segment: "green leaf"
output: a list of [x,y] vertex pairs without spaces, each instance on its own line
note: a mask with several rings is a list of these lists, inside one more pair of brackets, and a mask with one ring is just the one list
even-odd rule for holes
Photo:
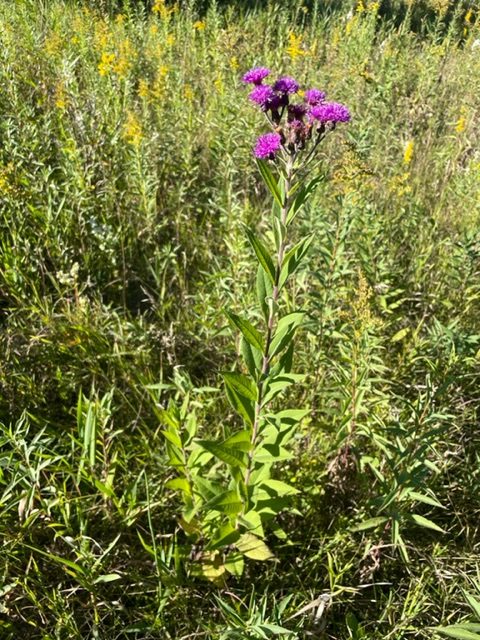
[[245,454],[241,451],[238,450],[213,441],[201,440],[196,442],[203,448],[211,453],[216,457],[231,466],[236,467],[246,467],[247,463]]
[[226,439],[223,443],[223,445],[247,452],[251,449],[251,441],[252,435],[250,430],[245,429],[237,432]]
[[211,542],[208,546],[209,549],[216,549],[230,545],[236,543],[240,536],[240,534],[236,528],[232,524],[228,523],[219,528],[219,529],[215,534]]
[[471,630],[467,625],[453,625],[446,627],[438,627],[434,628],[434,630],[448,637],[453,638],[457,640],[480,640],[480,635]]
[[300,311],[296,311],[283,316],[279,321],[269,349],[269,354],[271,358],[284,348],[293,338],[296,328],[302,323],[306,312]]
[[225,312],[228,318],[233,325],[240,330],[240,331],[249,344],[263,352],[263,338],[260,332],[245,319],[232,312]]
[[437,500],[433,496],[429,496],[413,491],[409,491],[408,496],[416,501],[424,503],[433,506],[441,508],[446,508]]
[[228,490],[216,496],[207,502],[203,507],[204,510],[215,510],[226,514],[233,515],[241,512],[243,508],[243,503],[235,490]]
[[272,284],[268,276],[263,268],[259,265],[257,272],[256,283],[256,287],[257,299],[265,319],[265,321],[268,321],[269,311],[269,307],[267,301],[272,295],[273,291]]
[[247,229],[246,232],[249,241],[252,247],[253,248],[261,266],[262,266],[265,272],[269,277],[272,284],[275,282],[275,268],[272,260],[267,248],[263,244],[254,234],[251,230]]
[[379,517],[375,517],[364,521],[350,528],[351,531],[355,532],[362,531],[370,529],[375,528],[388,521],[389,517],[381,516]]
[[176,447],[181,450],[182,448],[182,442],[177,432],[174,433],[171,431],[162,430],[161,432],[164,437],[171,443]]
[[[468,604],[472,610],[478,620],[480,621],[480,601],[470,594],[464,591],[463,592],[464,596]],[[480,632],[480,623],[478,626]]]
[[243,573],[244,569],[244,558],[242,554],[236,552],[232,552],[227,555],[224,563],[226,570],[232,575],[236,577],[240,577]]
[[257,164],[265,184],[276,202],[281,209],[283,206],[282,196],[278,187],[278,184],[271,171],[267,163],[261,159],[257,159]]
[[315,234],[311,234],[303,239],[292,248],[288,252],[285,256],[282,265],[279,281],[279,288],[283,287],[289,276],[292,275],[299,266],[309,247]]
[[243,516],[239,517],[238,522],[244,527],[252,533],[262,538],[264,537],[264,532],[262,524],[262,520],[260,514],[254,510],[250,510],[245,514]]
[[263,354],[257,349],[251,346],[242,335],[240,349],[246,366],[252,378],[256,378],[257,375],[261,370],[263,358]]
[[246,557],[256,560],[264,561],[274,558],[273,554],[265,543],[254,535],[250,533],[245,533],[240,538],[236,544],[237,549]]
[[412,521],[419,526],[433,530],[442,533],[447,533],[443,529],[430,520],[421,515],[415,514],[410,514],[406,516],[406,520]]
[[171,489],[180,491],[189,495],[191,495],[191,490],[190,486],[188,482],[185,478],[175,478],[167,481],[166,486]]
[[244,419],[248,424],[253,425],[255,413],[255,401],[236,390],[233,386],[226,384],[225,388],[227,397],[232,406]]
[[262,482],[259,486],[260,489],[266,489],[267,492],[271,494],[271,492],[279,496],[292,495],[299,493],[299,491],[293,487],[282,481],[271,479]]
[[294,200],[287,217],[287,224],[290,224],[311,195],[312,195],[316,188],[318,184],[323,178],[323,176],[318,176],[312,180],[306,185],[302,187],[297,195]]
[[237,393],[254,402],[257,400],[257,387],[252,379],[240,373],[234,372],[223,372],[222,375],[227,386]]
[[305,374],[295,374],[291,373],[287,374],[285,373],[276,376],[268,381],[268,384],[262,402],[262,406],[266,405],[270,402],[280,393],[293,384],[301,381],[305,378]]
[[398,342],[400,341],[407,336],[411,328],[407,327],[398,331],[390,340],[392,342]]
[[109,573],[111,574],[104,574],[99,576],[94,580],[94,584],[102,583],[106,583],[114,581],[121,579],[122,576],[118,575],[120,574],[113,573]]

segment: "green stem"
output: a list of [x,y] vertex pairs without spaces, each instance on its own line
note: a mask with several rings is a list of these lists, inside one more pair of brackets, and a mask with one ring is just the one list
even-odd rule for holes
[[[280,291],[279,284],[281,271],[287,242],[286,233],[279,243],[276,260],[274,283],[272,294],[272,298],[273,304],[270,305],[269,314],[267,322],[267,332],[263,356],[262,369],[257,384],[257,401],[255,407],[254,421],[252,429],[252,433],[247,467],[244,478],[245,486],[247,487],[253,470],[254,458],[254,453],[256,446],[258,437],[262,406],[265,388],[265,382],[269,373],[271,357],[269,354],[271,343],[273,338],[276,314],[276,309]],[[283,228],[286,227],[286,222],[289,209],[289,196],[294,164],[294,157],[289,155],[286,164],[284,198],[280,218]]]

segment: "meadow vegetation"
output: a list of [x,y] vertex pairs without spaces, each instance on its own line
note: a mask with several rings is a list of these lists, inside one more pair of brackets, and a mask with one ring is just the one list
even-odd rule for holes
[[[456,624],[449,637],[479,639],[480,624],[457,626],[480,615],[480,443],[478,406],[480,395],[480,7],[473,2],[426,1],[249,2],[70,2],[59,0],[0,0],[0,636],[1,640],[321,638],[367,640],[443,637],[433,628]],[[177,465],[172,464],[172,420],[204,442],[227,438],[240,424],[225,396],[221,372],[241,370],[240,343],[223,310],[259,321],[255,289],[256,259],[245,233],[245,225],[272,246],[271,198],[251,154],[255,137],[265,130],[260,116],[248,101],[241,74],[259,64],[318,88],[349,107],[353,120],[322,143],[316,190],[295,221],[294,240],[312,235],[309,250],[284,301],[287,307],[307,312],[295,337],[295,371],[306,375],[277,407],[306,409],[272,475],[296,490],[260,536],[268,550],[263,559],[248,556],[228,567],[209,561],[204,539],[183,519]],[[201,477],[225,476],[224,470],[209,464],[198,469]]]

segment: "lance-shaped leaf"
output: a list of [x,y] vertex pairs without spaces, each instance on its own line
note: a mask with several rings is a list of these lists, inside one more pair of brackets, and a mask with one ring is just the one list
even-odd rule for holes
[[251,230],[247,229],[246,232],[249,241],[251,245],[254,250],[260,264],[263,268],[265,272],[269,277],[273,284],[275,280],[275,268],[272,260],[268,250],[265,246],[254,234]]
[[296,329],[302,322],[306,312],[298,311],[286,315],[279,320],[277,327],[270,346],[269,354],[271,358],[288,345],[288,344],[293,338]]
[[407,520],[413,522],[419,526],[433,530],[442,533],[447,533],[443,529],[433,522],[423,516],[416,514],[409,514],[405,516]]
[[303,239],[287,252],[283,261],[279,281],[279,287],[281,288],[287,280],[289,276],[293,274],[300,264],[308,249],[313,239],[313,234],[312,234]]
[[218,511],[225,514],[234,515],[241,512],[243,508],[243,503],[238,493],[234,490],[228,490],[214,497],[205,504],[203,508],[205,511],[212,510]]
[[369,530],[370,529],[375,528],[387,522],[389,518],[384,516],[376,517],[364,521],[350,528],[350,530],[354,532],[359,531]]
[[452,625],[445,627],[436,627],[432,629],[450,638],[457,640],[480,640],[480,624],[470,623],[463,623],[465,624]]
[[225,312],[228,318],[234,327],[238,328],[249,344],[263,352],[263,338],[260,332],[245,319],[232,312]]
[[276,203],[281,209],[283,205],[283,201],[282,197],[277,181],[273,175],[267,163],[261,159],[257,159],[257,164],[265,184],[270,192]]
[[246,456],[244,452],[235,448],[227,446],[225,444],[207,440],[201,440],[197,443],[206,450],[213,454],[217,458],[233,467],[246,467],[247,465]]
[[223,443],[225,446],[232,447],[239,450],[247,452],[251,449],[251,441],[252,435],[250,430],[245,429],[235,433],[227,438]]
[[269,309],[267,299],[272,296],[273,288],[272,284],[268,276],[262,266],[259,266],[258,271],[257,269],[256,286],[257,298],[263,314],[266,321],[268,320],[269,313]]
[[257,349],[253,347],[247,342],[242,335],[240,349],[243,359],[248,370],[252,378],[256,379],[258,373],[261,371],[263,359],[263,354]]
[[249,424],[253,424],[255,411],[255,405],[257,397],[257,393],[256,386],[250,378],[239,373],[228,372],[223,374],[226,387],[225,387],[227,396],[232,406]]
[[266,405],[275,397],[290,385],[301,381],[305,378],[305,374],[295,374],[291,373],[287,374],[281,374],[269,380],[266,391],[263,397],[262,406]]
[[290,224],[315,190],[320,181],[323,179],[323,176],[318,176],[312,180],[306,185],[302,187],[296,196],[290,209],[287,218],[287,224]]

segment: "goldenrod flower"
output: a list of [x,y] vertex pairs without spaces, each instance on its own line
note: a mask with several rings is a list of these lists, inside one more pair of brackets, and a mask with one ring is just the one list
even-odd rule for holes
[[305,56],[306,52],[302,45],[302,36],[300,35],[296,36],[293,32],[288,35],[289,45],[286,49],[286,52],[291,59],[294,59],[301,56]]
[[112,69],[116,56],[114,53],[102,52],[101,60],[98,66],[99,74],[102,76],[106,76]]
[[124,139],[130,144],[136,147],[140,145],[143,135],[141,124],[134,112],[128,110],[126,121],[124,125],[123,134]]
[[404,149],[404,154],[403,161],[406,165],[410,164],[414,154],[414,141],[411,139],[407,141],[407,142]]

